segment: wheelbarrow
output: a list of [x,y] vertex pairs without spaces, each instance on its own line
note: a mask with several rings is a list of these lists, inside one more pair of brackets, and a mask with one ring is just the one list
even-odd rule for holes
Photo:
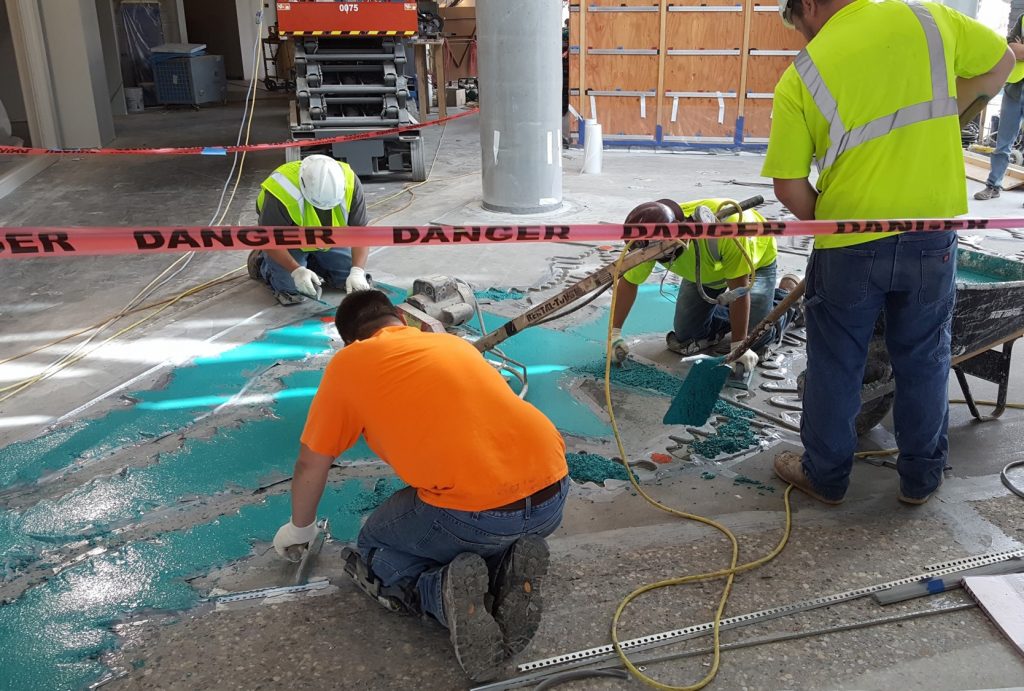
[[[1006,409],[1013,345],[1024,334],[1024,262],[975,249],[959,248],[958,253],[957,292],[951,330],[951,363],[967,405],[973,417],[980,422],[991,421],[1001,416]],[[862,407],[857,419],[857,433],[862,434],[881,422],[890,411],[894,399],[895,383],[884,342],[884,325],[881,320],[871,344],[861,397]],[[987,416],[980,411],[971,390],[968,375],[996,384],[998,388],[994,409]]]

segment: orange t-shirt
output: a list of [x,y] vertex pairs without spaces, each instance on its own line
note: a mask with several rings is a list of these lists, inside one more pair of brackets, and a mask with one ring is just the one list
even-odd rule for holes
[[412,328],[395,326],[383,328],[372,337],[346,346],[331,359],[313,402],[300,440],[315,453],[336,457],[352,446],[362,434],[373,451],[386,461],[403,481],[416,488],[422,501],[443,508],[467,511],[487,510],[515,502],[563,478],[567,473],[564,440],[551,422],[534,406],[518,398],[504,378],[482,356],[473,345],[454,335],[424,333]]

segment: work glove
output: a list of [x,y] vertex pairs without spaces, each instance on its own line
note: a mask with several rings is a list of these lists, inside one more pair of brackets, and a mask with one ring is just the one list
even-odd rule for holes
[[370,290],[371,287],[367,279],[365,270],[360,267],[353,266],[347,279],[345,289],[347,293]]
[[318,529],[315,521],[308,526],[299,528],[290,521],[281,527],[276,534],[273,543],[274,549],[281,557],[293,562],[298,561],[301,557],[301,550],[292,548],[304,547],[317,535]]
[[[732,362],[734,370],[739,366],[742,366],[746,372],[751,372],[755,368],[759,361],[758,355],[753,350],[746,350],[741,356]],[[730,352],[734,351],[737,347],[741,345],[743,341],[731,343]]]
[[291,276],[299,293],[317,300],[321,299],[323,281],[316,273],[303,266],[299,266],[295,270],[291,272]]
[[617,364],[621,365],[627,360],[629,353],[629,347],[622,337],[621,328],[613,328],[611,335],[612,343],[611,341],[612,358]]

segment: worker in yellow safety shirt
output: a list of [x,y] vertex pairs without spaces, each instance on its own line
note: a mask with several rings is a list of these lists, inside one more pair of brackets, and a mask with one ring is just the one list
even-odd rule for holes
[[1016,62],[1003,89],[996,140],[996,147],[990,158],[990,173],[986,180],[985,187],[974,195],[975,200],[983,201],[999,197],[1003,178],[1009,164],[1010,154],[1017,141],[1024,115],[1024,25],[1024,14],[1015,19],[1006,41],[1014,55]]
[[[801,220],[950,218],[967,212],[967,191],[960,135],[960,117],[970,118],[1006,81],[1015,60],[1003,37],[969,17],[936,3],[892,0],[779,0],[782,21],[798,30],[809,42],[782,75],[775,90],[770,138],[762,175],[773,178],[776,198]],[[893,420],[898,448],[899,502],[923,505],[941,485],[948,454],[948,383],[957,250],[957,234],[942,231],[898,234],[864,233],[818,236],[808,265],[804,309],[807,331],[807,364],[801,430],[804,453],[783,452],[774,459],[775,474],[821,502],[837,505],[846,495],[857,442],[855,419],[861,406],[861,389],[869,343],[879,316],[884,311],[885,337],[896,383]],[[817,160],[818,176],[813,185],[809,178],[812,160]]]
[[[300,162],[290,162],[279,167],[262,183],[257,202],[260,226],[268,227],[337,227],[366,225],[366,208],[361,183],[350,166],[324,155],[310,155]],[[351,292],[370,289],[369,281],[365,270],[369,252],[366,247],[345,247],[280,249],[250,252],[248,266],[250,277],[268,284],[281,305],[299,304],[307,297],[320,299],[324,280],[336,288]]]
[[[621,332],[641,286],[652,275],[656,263],[682,278],[677,296],[673,330],[666,335],[667,349],[683,355],[695,354],[713,347],[730,333],[733,347],[745,339],[749,328],[763,320],[779,300],[795,287],[799,279],[791,275],[784,276],[780,289],[776,289],[776,243],[773,237],[698,240],[691,242],[675,256],[642,264],[624,273],[615,288],[616,308],[612,317],[612,355],[621,365],[629,355],[629,347]],[[625,223],[679,223],[692,216],[698,206],[705,206],[716,212],[727,200],[711,199],[687,202],[680,205],[670,200],[642,203],[629,214]],[[737,362],[749,371],[757,364],[760,351],[779,338],[787,323],[795,314],[796,310],[786,315],[758,340]],[[743,222],[761,222],[765,220],[757,211],[749,210],[742,213]],[[724,222],[739,222],[737,215],[726,218]]]

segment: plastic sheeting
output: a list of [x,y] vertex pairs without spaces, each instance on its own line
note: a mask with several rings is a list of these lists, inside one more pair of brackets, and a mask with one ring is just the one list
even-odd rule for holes
[[118,28],[121,48],[122,74],[126,86],[140,86],[154,81],[153,70],[150,58],[152,48],[165,43],[160,4],[158,0],[124,0],[119,9],[119,24]]

